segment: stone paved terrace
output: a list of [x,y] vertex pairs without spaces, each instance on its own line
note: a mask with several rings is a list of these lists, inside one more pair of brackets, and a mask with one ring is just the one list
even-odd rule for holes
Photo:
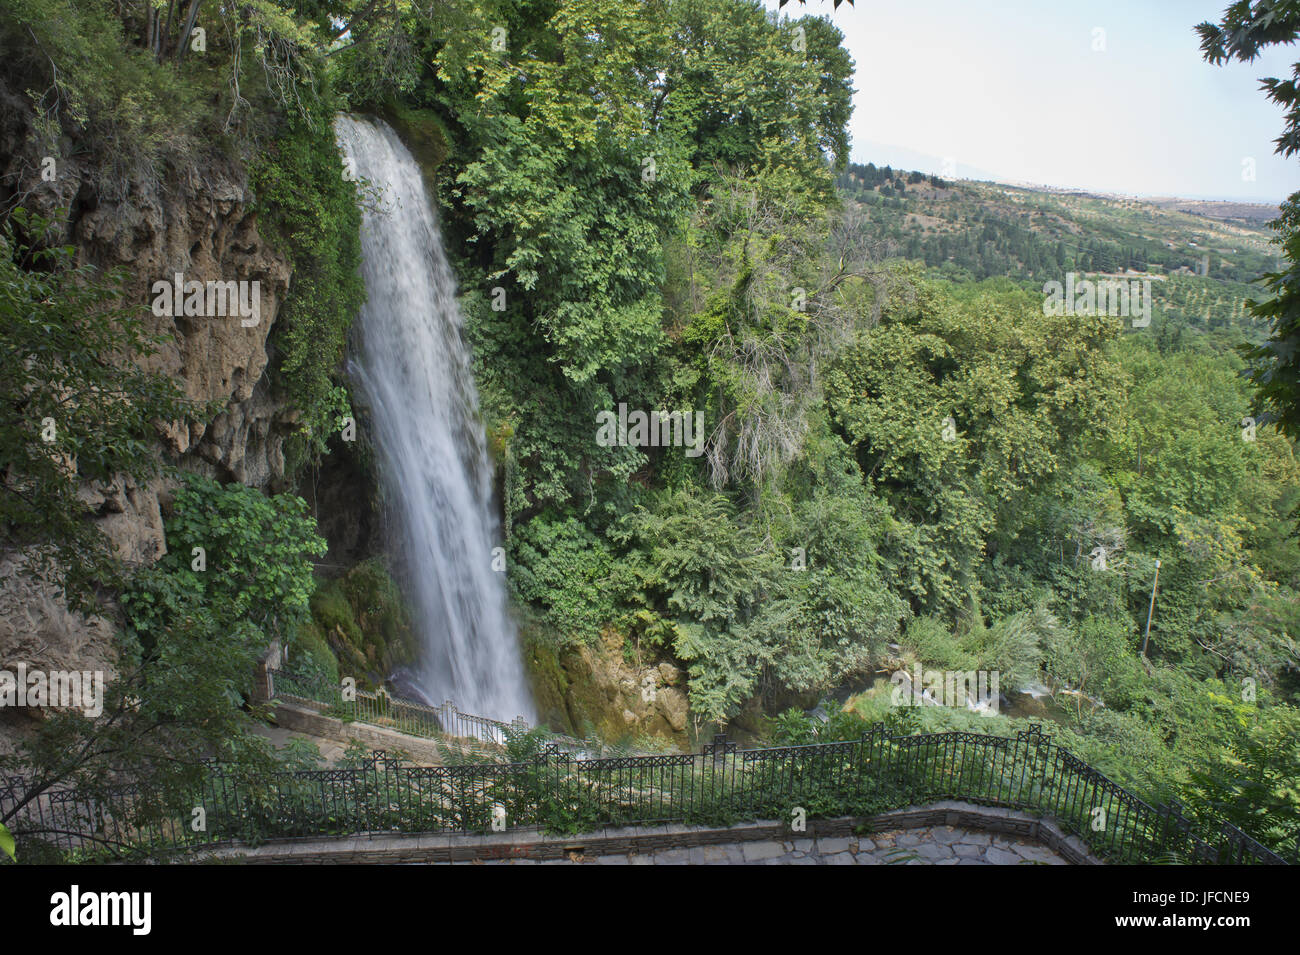
[[228,846],[199,851],[188,858],[267,864],[379,863],[384,864],[828,864],[832,865],[933,864],[1099,864],[1082,840],[1065,833],[1053,820],[1010,809],[944,801],[882,813],[875,816],[807,820],[807,832],[791,833],[785,823],[773,820],[744,823],[725,828],[683,825],[612,828],[567,836],[522,829],[481,835],[457,833],[425,834],[372,833],[338,837],[277,840],[255,846]]
[[575,852],[561,860],[506,859],[449,864],[515,865],[558,864],[641,865],[977,865],[1069,864],[1058,855],[1041,845],[995,833],[973,831],[949,826],[929,826],[905,830],[896,830],[863,836],[758,841],[602,855]]

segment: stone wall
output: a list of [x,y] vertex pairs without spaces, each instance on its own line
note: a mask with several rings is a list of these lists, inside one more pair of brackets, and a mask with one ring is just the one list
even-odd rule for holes
[[390,754],[407,753],[413,762],[423,765],[442,765],[443,755],[437,742],[364,723],[343,721],[302,704],[274,701],[273,722],[282,728],[316,738],[347,744],[356,740],[371,750],[382,750]]
[[[0,83],[0,205],[20,204],[54,223],[53,241],[74,246],[79,261],[127,273],[123,303],[147,306],[153,301],[152,283],[182,273],[186,281],[241,280],[260,283],[260,322],[246,328],[238,318],[157,317],[147,310],[143,316],[151,332],[167,336],[158,353],[141,361],[144,368],[170,376],[195,402],[216,402],[224,409],[209,423],[192,421],[157,426],[157,449],[191,471],[274,491],[286,484],[283,444],[297,414],[270,391],[268,339],[291,281],[289,259],[262,236],[252,194],[242,163],[215,148],[199,149],[159,177],[142,168],[126,176],[113,197],[96,190],[96,173],[107,159],[78,149],[78,142],[65,142],[54,183],[42,180],[42,158],[48,149],[26,96]],[[38,668],[110,669],[114,654],[111,621],[70,613],[60,594],[25,575],[21,555],[7,555],[0,578],[0,666],[23,662]],[[142,484],[121,477],[106,485],[85,483],[79,491],[120,558],[131,567],[150,564],[165,553],[162,516],[174,485],[161,479]]]
[[615,740],[633,736],[654,736],[681,747],[688,744],[689,709],[685,673],[669,662],[648,659],[638,663],[630,662],[625,651],[626,637],[609,630],[594,643],[557,650],[546,640],[527,639],[524,657],[541,720],[578,736]]
[[[410,835],[375,834],[335,839],[280,840],[256,847],[235,847],[201,853],[204,858],[272,864],[427,863],[517,858],[541,860],[566,859],[573,854],[610,855],[759,841],[780,841],[792,838],[787,823],[775,821],[760,821],[724,828],[693,826],[631,827],[605,829],[578,836],[553,836],[530,830],[517,830],[482,836],[458,834]],[[882,831],[943,825],[1005,834],[1043,845],[1071,864],[1102,864],[1079,838],[1066,834],[1055,821],[1012,810],[947,800],[926,806],[912,807],[868,817],[845,817],[807,821],[807,831],[795,834],[801,839],[849,837],[863,830]]]

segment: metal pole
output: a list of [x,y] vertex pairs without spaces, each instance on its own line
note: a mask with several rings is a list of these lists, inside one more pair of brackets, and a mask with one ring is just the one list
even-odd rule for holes
[[1158,558],[1155,562],[1155,571],[1148,615],[1141,652],[1142,658],[1146,658],[1150,626],[1153,613],[1158,581],[1158,576],[1161,562]]

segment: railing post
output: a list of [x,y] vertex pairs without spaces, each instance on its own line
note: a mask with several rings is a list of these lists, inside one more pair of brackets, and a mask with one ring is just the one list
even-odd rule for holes
[[361,794],[365,801],[365,824],[367,833],[372,834],[374,830],[374,809],[376,805],[379,788],[379,762],[384,762],[386,767],[387,755],[384,750],[374,750],[368,767],[362,766],[368,773],[367,785],[363,786]]
[[715,763],[724,761],[727,755],[734,753],[737,749],[737,744],[729,741],[725,733],[719,733],[714,735],[712,742],[707,744],[703,748],[703,755],[707,756],[711,755]]
[[278,640],[273,640],[256,661],[254,678],[251,699],[252,703],[269,703],[274,697],[274,671],[282,666],[282,654],[281,645]]
[[1052,743],[1051,738],[1044,733],[1039,724],[1033,724],[1035,751],[1035,764],[1036,776],[1038,783],[1035,801],[1036,806],[1041,809],[1050,808],[1049,792],[1050,788],[1048,773]]
[[[1168,851],[1172,839],[1172,834],[1176,830],[1180,836],[1186,836],[1186,827],[1180,803],[1175,799],[1170,799],[1166,805],[1159,807],[1161,822],[1160,844],[1157,848],[1161,851]],[[1216,858],[1219,853],[1219,847],[1215,846],[1215,851]]]
[[549,743],[538,751],[534,758],[537,783],[534,793],[535,804],[534,811],[534,823],[540,825],[542,821],[541,817],[543,805],[554,801],[553,797],[549,799],[552,789],[547,771],[549,762],[552,756],[559,752],[554,743]]
[[1241,838],[1244,834],[1230,823],[1224,822],[1220,828],[1217,842],[1214,846],[1214,856],[1213,863],[1221,865],[1231,865],[1240,864],[1245,847]]
[[1014,794],[1013,799],[1023,807],[1033,804],[1032,797],[1027,798],[1027,792],[1031,794],[1041,790],[1040,779],[1043,769],[1043,748],[1047,742],[1038,724],[1032,724],[1025,729],[1018,732],[1016,739],[1022,766],[1019,775],[1021,792]]
[[711,757],[713,768],[713,772],[709,774],[715,809],[720,801],[718,791],[718,772],[722,773],[721,798],[725,799],[728,791],[727,768],[726,762],[727,756],[736,752],[737,744],[729,742],[725,733],[714,734],[712,743],[705,744],[702,750],[702,755],[706,760]]

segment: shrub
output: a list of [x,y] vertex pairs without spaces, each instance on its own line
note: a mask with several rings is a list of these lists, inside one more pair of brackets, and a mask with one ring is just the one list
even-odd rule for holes
[[559,633],[561,643],[590,641],[598,638],[601,627],[612,621],[614,610],[611,582],[613,558],[608,546],[572,516],[561,519],[545,514],[517,527],[510,541],[513,554],[510,581],[518,599],[541,610],[545,622]]
[[397,668],[414,660],[417,650],[417,640],[400,590],[379,559],[371,559],[357,564],[341,578],[320,584],[310,598],[310,620],[299,630],[314,655],[326,646],[332,651],[331,664],[336,657],[335,675],[341,672],[364,684],[382,682]]
[[902,637],[902,646],[916,655],[921,662],[946,670],[963,671],[975,669],[976,659],[965,650],[944,624],[934,617],[923,616],[915,618],[909,622]]
[[294,279],[273,328],[271,345],[278,353],[277,382],[301,412],[298,430],[285,445],[289,471],[324,452],[326,440],[350,411],[340,373],[348,329],[366,294],[360,274],[360,215],[355,184],[346,179],[329,120],[331,111],[321,108],[311,121],[292,115],[285,119],[281,131],[249,166],[250,179],[257,197],[257,205],[273,241],[291,257]]
[[240,484],[224,485],[190,473],[176,492],[164,526],[169,551],[157,564],[137,574],[121,599],[130,626],[146,645],[182,617],[200,617],[215,632],[245,623],[256,627],[266,638],[287,636],[292,626],[306,614],[312,587],[311,555],[325,554],[326,542],[320,538],[301,498],[287,494],[269,497]]

